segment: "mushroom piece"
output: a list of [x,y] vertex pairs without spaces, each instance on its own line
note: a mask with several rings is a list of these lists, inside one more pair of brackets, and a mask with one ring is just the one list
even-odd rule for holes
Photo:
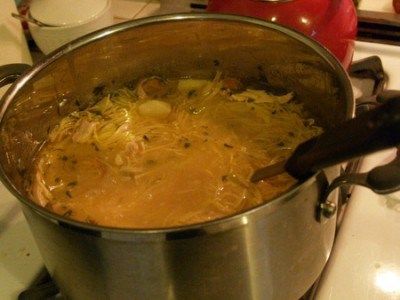
[[139,99],[143,99],[160,98],[165,97],[170,91],[170,87],[166,81],[159,77],[155,76],[154,76],[142,80],[138,85],[137,90],[137,94],[139,98]]

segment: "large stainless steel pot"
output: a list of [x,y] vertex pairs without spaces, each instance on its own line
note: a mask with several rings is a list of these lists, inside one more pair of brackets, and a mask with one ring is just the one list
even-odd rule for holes
[[[327,181],[338,175],[338,168],[333,168],[296,185],[284,195],[270,202],[237,215],[202,224],[177,228],[146,230],[130,230],[106,228],[76,222],[51,213],[31,202],[24,188],[33,154],[41,144],[50,128],[63,116],[72,111],[88,105],[95,92],[118,86],[141,77],[155,74],[167,77],[195,76],[211,78],[217,69],[233,76],[246,77],[250,81],[267,80],[271,87],[293,90],[321,125],[329,127],[353,115],[354,106],[350,84],[346,74],[336,59],[317,43],[298,33],[277,25],[245,17],[206,14],[155,17],[121,24],[81,38],[52,53],[21,76],[3,97],[0,110],[1,124],[0,160],[2,181],[21,202],[23,210],[47,267],[66,297],[74,299],[296,299],[306,292],[319,275],[330,254],[335,232],[335,218],[316,217],[320,206],[327,217],[336,200],[336,193],[330,193],[330,205],[319,202]],[[5,81],[21,71],[12,71],[2,77]]]

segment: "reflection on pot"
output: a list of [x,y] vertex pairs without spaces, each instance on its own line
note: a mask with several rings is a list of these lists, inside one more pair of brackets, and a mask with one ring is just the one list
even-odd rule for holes
[[207,10],[211,12],[220,12],[237,14],[259,18],[264,20],[281,24],[297,30],[317,40],[330,50],[341,62],[343,66],[347,69],[351,62],[354,50],[354,42],[357,31],[357,17],[355,7],[352,0],[289,0],[262,1],[248,0],[233,1],[217,0],[210,0],[208,4]]

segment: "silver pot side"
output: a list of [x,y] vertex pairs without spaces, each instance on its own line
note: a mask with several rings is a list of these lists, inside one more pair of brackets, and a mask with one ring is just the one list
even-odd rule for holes
[[313,217],[320,188],[314,179],[295,193],[286,197],[284,206],[272,212],[261,210],[240,217],[241,224],[227,230],[213,233],[195,229],[167,233],[164,239],[152,240],[135,239],[129,232],[117,236],[98,235],[64,223],[56,224],[40,216],[24,205],[24,212],[47,267],[65,296],[72,299],[299,299],[317,278],[326,262],[332,246],[335,229],[335,218],[321,224]]
[[[116,88],[149,75],[172,77],[189,76],[211,78],[218,69],[231,76],[248,79],[249,83],[267,79],[270,85],[294,91],[311,115],[322,125],[329,127],[353,115],[354,107],[349,80],[338,62],[324,48],[302,35],[280,26],[249,18],[225,15],[197,14],[164,16],[129,22],[105,29],[77,40],[54,52],[17,81],[4,97],[0,110],[0,131],[1,142],[0,160],[2,181],[22,202],[24,212],[47,267],[65,295],[72,299],[100,298],[128,299],[218,299],[222,298],[243,299],[296,299],[305,292],[320,273],[329,255],[334,236],[335,217],[321,223],[314,219],[323,185],[315,176],[300,184],[278,199],[238,215],[203,224],[173,229],[147,230],[124,230],[104,228],[78,223],[49,213],[29,200],[24,188],[33,156],[51,128],[69,112],[87,107],[98,93]],[[328,176],[329,180],[338,175],[338,168],[333,168]],[[330,201],[335,202],[336,194],[331,194]]]

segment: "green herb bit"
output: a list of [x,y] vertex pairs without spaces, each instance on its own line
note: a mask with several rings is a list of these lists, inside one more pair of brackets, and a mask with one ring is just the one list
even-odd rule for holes
[[66,185],[69,187],[73,187],[77,185],[77,181],[73,181],[71,182],[70,182]]

